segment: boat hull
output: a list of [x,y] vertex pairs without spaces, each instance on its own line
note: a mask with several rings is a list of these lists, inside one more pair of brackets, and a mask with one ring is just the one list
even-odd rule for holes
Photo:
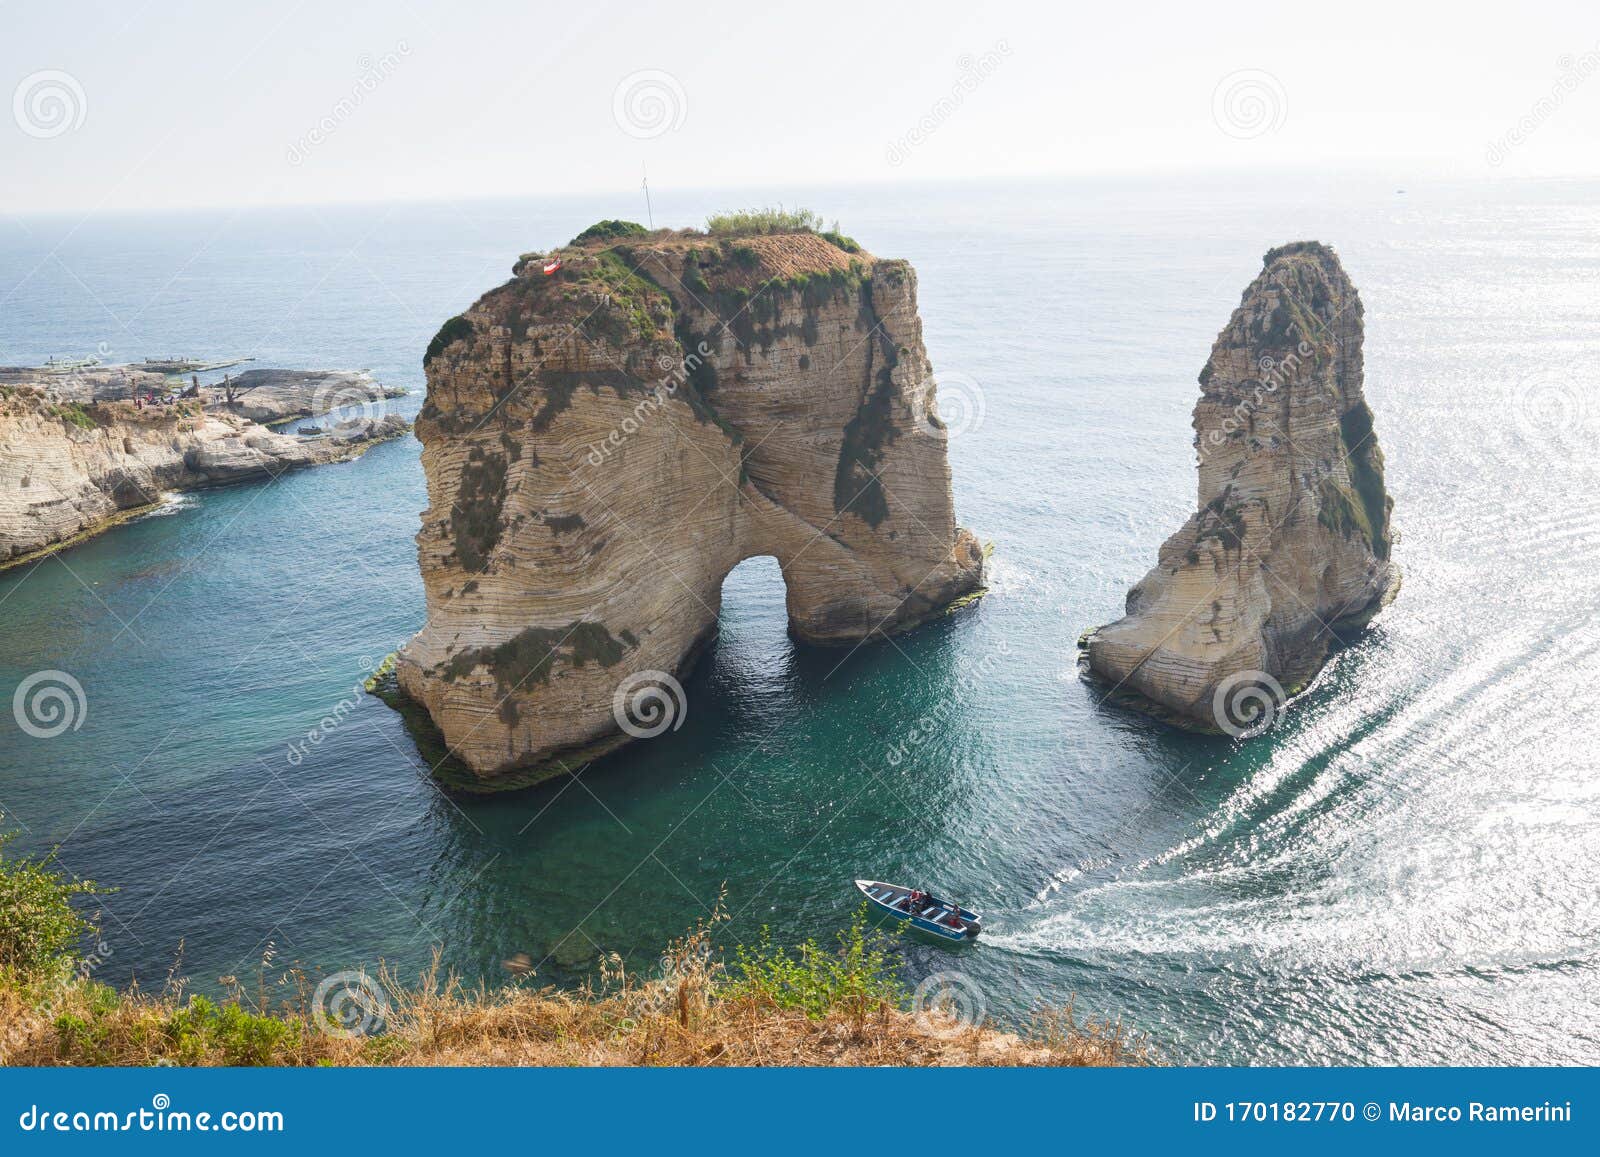
[[934,897],[927,897],[913,908],[911,904],[911,889],[903,886],[868,880],[856,880],[855,885],[877,912],[890,916],[921,931],[947,941],[958,942],[976,939],[981,931],[981,918],[979,914]]

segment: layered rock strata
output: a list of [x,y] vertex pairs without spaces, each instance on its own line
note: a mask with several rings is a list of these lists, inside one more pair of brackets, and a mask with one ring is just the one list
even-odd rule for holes
[[427,709],[455,755],[486,782],[527,782],[660,726],[648,703],[671,716],[684,710],[671,685],[715,633],[723,579],[744,558],[774,555],[783,572],[791,634],[810,644],[850,644],[912,628],[980,587],[984,562],[977,539],[956,525],[943,427],[917,312],[915,273],[905,261],[875,259],[848,240],[807,233],[718,239],[691,233],[632,234],[597,228],[555,255],[529,255],[516,265],[514,278],[444,325],[427,352],[428,399],[417,424],[431,501],[417,540],[429,611],[426,625],[399,656],[399,686]]
[[1360,298],[1332,249],[1305,241],[1272,250],[1221,334],[1199,379],[1202,391],[1193,419],[1199,458],[1198,511],[1160,549],[1157,565],[1128,593],[1125,617],[1085,636],[1087,667],[1117,698],[1181,726],[1241,734],[1254,731],[1318,672],[1335,646],[1365,625],[1398,589],[1382,457],[1363,390],[1363,313]]
[[335,437],[308,439],[279,434],[237,416],[208,412],[198,401],[141,409],[128,402],[85,404],[53,401],[35,386],[0,386],[0,569],[20,563],[41,552],[95,533],[129,512],[157,503],[165,491],[188,490],[274,476],[287,470],[355,458],[378,441],[402,435],[408,427],[397,415],[354,423]]

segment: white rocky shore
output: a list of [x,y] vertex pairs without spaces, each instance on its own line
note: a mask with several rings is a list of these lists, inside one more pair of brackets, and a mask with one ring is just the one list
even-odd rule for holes
[[210,411],[225,410],[253,422],[271,425],[332,413],[342,414],[341,424],[371,416],[382,400],[405,395],[405,389],[382,386],[367,370],[295,370],[264,368],[227,376],[226,384],[200,385],[199,390]]
[[[0,570],[94,534],[161,500],[164,492],[190,490],[276,476],[290,469],[351,459],[380,441],[403,435],[409,427],[401,417],[346,413],[326,437],[309,438],[277,433],[238,413],[212,408],[205,393],[158,406],[117,399],[156,388],[167,379],[129,367],[95,367],[63,376],[12,369],[0,370]],[[263,392],[263,401],[288,405],[309,387],[315,395],[319,387],[290,379],[282,388]]]

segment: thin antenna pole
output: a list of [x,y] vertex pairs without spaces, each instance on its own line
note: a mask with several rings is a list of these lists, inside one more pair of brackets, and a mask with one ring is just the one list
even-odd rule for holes
[[648,185],[648,180],[647,171],[642,164],[642,171],[643,175],[642,186],[645,196],[647,207],[647,220],[651,229],[653,230],[653,211],[651,207]]

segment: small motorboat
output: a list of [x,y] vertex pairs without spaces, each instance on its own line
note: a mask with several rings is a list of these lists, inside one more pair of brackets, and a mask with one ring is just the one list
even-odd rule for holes
[[558,272],[563,266],[563,262],[561,258],[557,257],[547,262],[543,267],[543,274],[546,276],[551,276]]
[[875,907],[921,930],[945,939],[959,941],[976,939],[981,931],[981,918],[978,913],[965,909],[952,902],[938,898],[927,892],[893,884],[859,879],[854,881],[856,887]]

